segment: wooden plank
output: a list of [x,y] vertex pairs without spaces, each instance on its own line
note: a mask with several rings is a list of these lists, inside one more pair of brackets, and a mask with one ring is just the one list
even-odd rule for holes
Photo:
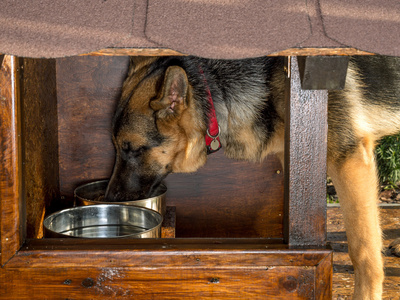
[[58,139],[57,130],[57,112],[55,60],[51,59],[22,59],[23,74],[21,82],[21,96],[22,118],[25,121],[22,123],[24,168],[23,174],[24,178],[24,195],[26,200],[27,222],[26,226],[27,234],[27,238],[42,238],[43,234],[42,223],[47,210],[49,210],[52,200],[59,199]]
[[271,56],[325,56],[325,55],[329,56],[333,55],[334,56],[339,56],[344,55],[342,56],[365,55],[376,55],[373,53],[364,51],[353,48],[289,48],[270,55]]
[[170,49],[162,48],[107,48],[80,55],[83,56],[89,55],[92,56],[179,56],[186,55],[179,52]]
[[301,266],[318,265],[321,259],[330,251],[323,249],[288,249],[287,245],[264,239],[178,239],[61,239],[31,240],[23,246],[16,256],[7,264],[7,268],[20,268],[28,265],[33,268],[48,267],[60,264],[65,267],[79,266],[83,268],[100,266],[104,267],[123,266],[135,268],[166,267],[193,268],[191,267],[234,268],[238,266],[249,267],[253,265],[267,266]]
[[20,119],[19,86],[19,68],[18,59],[13,56],[5,55],[0,70],[0,141],[1,145],[0,152],[0,246],[1,253],[0,260],[0,265],[4,265],[16,252],[19,249],[24,236],[23,228],[24,220],[24,216],[21,195],[21,162]]
[[289,62],[290,77],[286,81],[285,161],[285,240],[292,246],[324,246],[326,242],[326,166],[327,144],[327,90],[301,90],[297,58],[292,56]]
[[[187,55],[170,49],[162,48],[107,48],[81,55],[102,56],[176,56]],[[290,48],[274,53],[268,55],[271,56],[310,56],[333,55],[375,55],[372,53],[360,50],[353,48]]]
[[[331,252],[327,250],[289,250],[286,245],[269,243],[263,239],[244,239],[240,241],[232,239],[167,239],[109,240],[97,241],[69,239],[63,240],[56,240],[35,240],[25,245],[0,273],[0,286],[3,299],[8,299],[12,296],[22,299],[38,299],[44,295],[49,298],[75,298],[84,299],[110,297],[148,299],[154,297],[158,299],[168,299],[186,297],[216,298],[221,299],[266,297],[277,299],[312,299],[316,296],[316,282],[329,280],[329,278],[315,278],[319,274],[316,270]],[[11,282],[4,278],[14,278]]]
[[124,299],[224,299],[314,299],[315,290],[313,268],[306,268],[276,267],[262,270],[250,268],[245,271],[217,269],[209,270],[188,270],[158,269],[140,270],[123,267],[113,268],[88,268],[84,271],[73,268],[56,268],[26,268],[5,271],[6,276],[15,278],[13,284],[5,284],[0,299],[54,299],[107,299],[111,298]]
[[231,238],[240,237],[260,237],[283,238],[283,172],[279,172],[282,168],[279,162],[274,156],[270,156],[262,162],[257,164],[232,160],[225,157],[222,151],[209,155],[206,165],[195,173],[191,174],[172,174],[167,177],[166,182],[168,187],[167,198],[167,204],[177,206],[177,237],[227,237]]
[[57,84],[59,155],[60,185],[60,192],[65,201],[67,206],[72,207],[74,189],[81,184],[92,180],[108,178],[111,174],[114,162],[115,154],[111,138],[111,122],[129,64],[129,57],[71,57],[57,60]]
[[[228,238],[224,239],[218,238],[186,238],[164,239],[84,239],[78,238],[58,239],[53,238],[49,239],[28,239],[21,249],[21,254],[27,251],[43,251],[47,250],[58,251],[64,251],[69,250],[73,251],[80,250],[91,250],[95,251],[102,250],[108,251],[115,250],[144,250],[149,249],[151,250],[174,249],[195,250],[196,248],[209,250],[211,251],[216,249],[223,250],[227,250],[238,249],[238,251],[249,249],[256,250],[263,250],[267,249],[284,250],[288,249],[288,245],[282,243],[282,239],[256,238],[242,238],[244,239]],[[296,253],[293,249],[291,252]]]
[[[15,278],[13,285],[6,285],[3,289],[0,299],[43,299],[44,294],[47,299],[108,299],[112,297],[119,299],[178,299],[187,298],[194,299],[198,298],[227,299],[254,299],[262,297],[269,299],[313,299],[314,289],[314,283],[313,270],[309,268],[298,268],[278,267],[266,270],[249,269],[244,272],[240,270],[223,270],[219,269],[211,270],[139,270],[124,268],[99,268],[88,268],[84,272],[71,268],[56,268],[36,269],[28,268],[6,271],[7,276]],[[27,282],[35,280],[35,285]],[[297,278],[302,278],[302,282]]]

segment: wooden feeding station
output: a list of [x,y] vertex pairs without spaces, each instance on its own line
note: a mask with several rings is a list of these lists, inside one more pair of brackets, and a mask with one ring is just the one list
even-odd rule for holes
[[[301,90],[300,73],[317,74],[317,80],[329,73],[322,68],[333,58],[338,65],[347,60],[340,57],[288,56],[286,100],[287,109],[286,146],[286,164],[284,174],[276,157],[270,157],[260,165],[228,160],[220,153],[211,156],[206,166],[198,172],[190,175],[173,174],[167,178],[168,193],[167,197],[168,215],[161,239],[42,239],[42,224],[44,216],[61,208],[73,206],[73,189],[83,182],[109,176],[114,160],[114,153],[110,138],[110,122],[126,71],[128,58],[125,54],[136,55],[136,49],[110,51],[112,55],[91,55],[49,60],[20,58],[3,54],[1,68],[1,199],[1,275],[2,297],[8,298],[66,298],[89,299],[109,296],[146,299],[151,298],[209,297],[222,298],[255,298],[263,296],[272,298],[327,299],[331,297],[332,275],[332,251],[326,247],[326,198],[325,194],[327,109],[327,90]],[[153,51],[139,50],[140,55],[154,55]],[[157,50],[157,55],[170,54],[169,50]],[[292,51],[313,54],[312,49]]]
[[[31,13],[18,0],[12,5],[2,4],[0,16],[1,32],[0,53],[0,248],[0,299],[175,299],[186,298],[245,299],[330,299],[332,294],[332,252],[326,245],[326,199],[327,91],[341,83],[346,70],[347,56],[368,54],[328,38],[322,23],[325,6],[320,7],[319,1],[311,1],[305,8],[302,1],[282,1],[265,10],[263,1],[245,9],[239,5],[205,5],[199,9],[197,1],[119,0],[124,10],[114,7],[115,1],[78,1],[76,10],[58,1],[42,0]],[[73,205],[73,191],[80,184],[109,177],[114,163],[114,151],[110,136],[111,120],[128,67],[129,56],[180,55],[184,53],[215,58],[236,58],[270,54],[286,57],[286,84],[285,173],[276,157],[271,156],[259,164],[233,161],[224,157],[222,151],[210,156],[205,167],[193,174],[171,174],[167,179],[167,215],[163,224],[162,239],[55,239],[43,238],[43,219],[51,213]],[[241,22],[222,26],[217,16],[226,15]],[[283,41],[282,36],[291,35],[302,40]],[[177,34],[185,23],[190,35]],[[193,4],[188,15],[182,10]],[[332,65],[345,72],[332,72]],[[57,20],[61,8],[64,18]],[[262,38],[250,39],[262,32]],[[177,13],[163,13],[173,8]],[[193,12],[202,16],[192,19]],[[213,23],[206,19],[214,15]],[[280,28],[282,32],[267,29]],[[383,43],[373,43],[379,48]]]

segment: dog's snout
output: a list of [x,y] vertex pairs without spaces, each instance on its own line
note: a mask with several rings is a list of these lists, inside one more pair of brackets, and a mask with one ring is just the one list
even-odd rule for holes
[[115,191],[109,183],[108,185],[105,194],[105,201],[110,202],[118,201],[116,200],[118,197],[118,192]]
[[135,186],[130,184],[129,179],[121,177],[116,177],[115,173],[114,173],[111,178],[109,182],[105,193],[105,197],[106,201],[113,202],[119,202],[132,200],[136,200],[138,196],[136,190]]
[[134,173],[129,175],[125,172],[121,172],[121,168],[115,168],[118,170],[113,172],[107,187],[105,194],[105,200],[111,202],[118,202],[131,201],[135,200],[148,198],[153,193],[155,185],[154,180],[150,180],[141,178]]
[[114,183],[110,181],[105,193],[105,200],[109,202],[120,202],[136,200],[141,198],[140,191],[138,191],[131,189],[126,189],[122,183],[121,185],[121,182]]

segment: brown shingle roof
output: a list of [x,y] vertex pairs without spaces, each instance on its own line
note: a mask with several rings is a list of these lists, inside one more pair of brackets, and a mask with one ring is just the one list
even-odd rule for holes
[[6,0],[1,3],[0,12],[0,53],[4,53],[30,57],[59,57],[75,55],[110,47],[166,47],[188,54],[217,58],[238,58],[259,56],[294,47],[352,47],[381,54],[400,56],[400,0],[345,0],[209,0],[73,0],[65,1],[43,0]]

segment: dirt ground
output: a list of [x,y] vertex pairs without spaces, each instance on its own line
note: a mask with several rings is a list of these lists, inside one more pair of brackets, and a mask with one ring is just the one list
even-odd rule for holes
[[[328,241],[334,251],[334,259],[333,294],[333,298],[338,300],[351,299],[354,283],[354,273],[348,253],[347,242],[342,215],[339,206],[328,206],[327,221]],[[385,200],[380,202],[385,203],[381,208],[381,219],[384,236],[385,256],[385,271],[386,277],[384,283],[384,290],[383,299],[392,300],[400,300],[400,258],[393,256],[387,248],[391,241],[400,236],[400,205],[388,205]],[[384,197],[392,198],[391,193],[388,197],[385,192]],[[391,203],[394,203],[393,198]]]

